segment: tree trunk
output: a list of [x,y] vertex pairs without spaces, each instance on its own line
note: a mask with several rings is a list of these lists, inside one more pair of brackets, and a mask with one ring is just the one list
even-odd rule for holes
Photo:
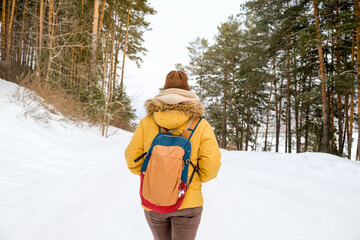
[[270,107],[271,103],[272,91],[272,82],[271,82],[269,98],[268,102],[268,106],[266,118],[266,123],[265,138],[264,151],[267,151],[267,141],[268,133],[269,119]]
[[101,9],[101,13],[99,21],[99,25],[98,27],[100,33],[102,30],[102,24],[104,16],[105,10],[106,0],[103,0],[102,2]]
[[10,19],[11,5],[11,1],[13,0],[8,0],[7,3],[7,12],[8,14],[6,16],[6,23],[9,23]]
[[[36,51],[35,49],[37,48],[31,47],[30,52],[31,50],[31,55],[29,61],[29,67],[33,70],[35,70],[35,66],[34,65],[36,61]],[[36,46],[37,40],[36,42],[37,37],[32,36],[32,46]]]
[[[310,106],[308,103],[306,110],[306,115],[305,119],[306,123],[305,134],[305,141],[304,152],[306,152],[308,151],[309,139],[309,116],[310,110]],[[310,91],[312,88],[312,79],[310,74],[309,77],[308,87],[307,91]]]
[[[331,107],[330,114],[330,119],[331,119],[330,123],[330,127],[331,133],[334,133],[335,131],[335,114],[334,93],[332,92],[327,96],[329,97],[329,101],[327,102],[331,103],[328,105]],[[336,146],[335,148],[334,134],[332,134],[332,138],[330,140],[330,150],[329,148],[330,153],[334,154],[335,152]]]
[[[277,128],[277,140],[276,140],[278,148],[279,148],[279,144],[280,134],[281,126],[282,110],[283,112],[282,107],[283,90],[282,88],[283,84],[283,79],[284,81],[283,77],[281,77],[280,86],[280,91],[279,89],[280,94],[279,105],[279,114]],[[286,141],[286,136],[285,139]],[[285,149],[286,151],[286,148]]]
[[6,59],[7,61],[11,61],[11,57],[12,39],[12,31],[15,8],[16,1],[14,0],[13,0],[11,6],[11,11],[9,21],[7,24],[6,44],[6,55],[5,53]]
[[[357,61],[357,74],[358,92],[358,113],[360,113],[360,27],[359,25],[356,29],[356,41]],[[355,0],[354,6],[355,12],[355,20],[358,21],[359,19],[360,11],[359,0]],[[358,130],[358,144],[357,149],[356,160],[360,160],[360,130]],[[358,126],[360,126],[360,116],[358,119]]]
[[20,42],[18,51],[18,55],[17,62],[21,64],[23,64],[23,61],[21,61],[22,55],[22,50],[24,46],[23,41],[23,37],[25,22],[27,12],[27,8],[28,0],[25,0],[23,15],[22,19],[22,23],[20,37]]
[[286,105],[285,114],[285,153],[289,152],[288,151],[288,128],[289,130],[288,125],[288,108]]
[[123,84],[124,70],[125,66],[126,52],[127,48],[128,32],[129,27],[130,13],[130,8],[128,8],[127,20],[125,36],[124,50],[122,66],[121,79],[120,84],[120,88],[122,92],[123,89]]
[[110,66],[109,75],[108,79],[109,79],[108,83],[107,96],[105,107],[104,116],[103,129],[102,134],[104,137],[104,132],[106,126],[106,133],[105,135],[107,138],[108,134],[108,128],[111,116],[110,117],[111,111],[111,105],[113,93],[113,88],[112,90],[113,83],[112,85],[113,77],[114,55],[114,51],[115,33],[115,24],[113,24],[112,28],[112,32],[111,37],[112,37],[110,49]]
[[84,4],[84,0],[81,0],[81,16],[83,17]]
[[[353,85],[352,84],[351,90],[350,109],[349,129],[348,148],[348,155],[349,159],[351,159],[352,151],[353,133],[353,125],[354,107],[354,100],[355,90]],[[354,69],[355,65],[355,34],[352,34],[352,57],[351,55],[352,63],[352,69]]]
[[2,0],[2,18],[1,35],[1,56],[2,60],[6,59],[6,28],[7,24],[6,21],[6,0]]
[[[342,120],[343,122],[342,113],[342,99],[341,101],[342,96],[341,92],[338,88],[337,90],[338,94],[337,95],[337,99],[338,119],[338,150],[339,148],[338,154],[341,158],[343,154],[343,140],[342,142],[343,134],[343,125]],[[340,46],[340,41],[339,28],[337,23],[336,30],[336,68],[337,74],[340,74],[341,70],[341,65]],[[337,0],[336,9],[336,16],[340,15],[339,14],[339,9],[338,2]]]
[[[224,88],[223,98],[222,115],[222,124],[221,145],[222,148],[226,148],[226,135],[227,131],[226,126],[226,118],[227,100],[227,87]],[[227,79],[227,72],[225,75],[225,79]]]
[[338,111],[338,154],[341,158],[343,154],[343,143],[342,139],[343,131],[342,114],[342,106],[341,95],[342,94],[338,93],[337,103]]
[[71,91],[72,88],[74,79],[75,69],[74,64],[75,66],[74,62],[75,62],[74,52],[74,48],[72,48],[71,51],[71,58],[70,73],[70,82],[69,87]]
[[[119,61],[118,62],[118,57],[120,49],[120,41],[122,40],[118,39],[117,38],[117,43],[115,45],[115,59],[114,68],[114,72],[113,77],[114,75],[113,87],[115,90],[115,86],[117,75],[117,68]],[[122,92],[122,89],[121,90]]]
[[297,87],[297,83],[295,80],[294,85],[294,89],[295,107],[295,124],[296,146],[296,152],[299,153],[301,148],[300,136],[299,129],[299,102],[297,98],[297,91],[298,91]]
[[[296,138],[296,152],[299,153],[300,151],[301,146],[299,130],[299,101],[297,97],[298,91],[297,86],[298,86],[296,77],[297,71],[296,73],[297,65],[296,58],[295,55],[293,59],[294,69],[294,76],[293,74],[294,80],[294,89],[295,107],[295,120]],[[295,52],[295,49],[294,50]]]
[[4,44],[5,42],[4,49],[4,60],[8,60],[7,52],[7,48],[8,34],[9,36],[8,30],[10,26],[9,26],[11,11],[11,0],[7,0],[7,3],[6,8],[7,6],[6,13],[7,13],[6,16],[6,22],[5,20],[6,25],[5,30],[6,28],[5,39]]
[[235,67],[234,56],[232,59],[233,69],[232,73],[233,81],[233,104],[234,112],[233,110],[234,118],[234,126],[235,130],[236,148],[238,150],[240,150],[239,137],[238,117],[237,112],[236,92],[236,86],[235,79],[236,81],[235,74]]
[[247,109],[247,120],[246,133],[246,137],[245,142],[246,140],[245,146],[245,150],[248,151],[248,147],[250,138],[250,113],[251,115],[250,110],[250,106],[248,105],[246,109]]
[[109,102],[113,101],[112,100],[113,92],[114,89],[113,88],[114,75],[113,77],[114,58],[114,52],[115,34],[115,24],[113,24],[112,34],[111,35],[112,39],[110,49],[110,63],[109,80],[108,88],[109,96]]
[[[47,70],[46,81],[49,81],[51,67],[52,61],[52,57],[53,39],[53,31],[54,31],[53,27],[54,15],[54,11],[53,0],[49,0],[49,4],[48,21],[49,26],[48,29],[48,33],[49,37],[48,44],[49,57]],[[70,77],[71,79],[71,76]]]
[[[245,139],[244,134],[245,130],[244,121],[244,117],[241,122],[241,128],[240,143],[240,148],[243,152],[245,149],[245,145],[244,147]],[[245,114],[245,111],[243,107],[242,109],[242,116],[246,115]]]
[[[291,91],[290,87],[291,83],[290,68],[290,58],[288,57],[286,69],[287,79],[287,107],[286,111],[287,121],[287,138],[288,136],[287,145],[288,149],[287,152],[290,153],[291,153],[292,147],[292,142],[291,123]],[[287,47],[287,56],[289,56],[289,51],[290,51],[289,47]]]
[[92,92],[93,88],[96,84],[97,74],[96,59],[97,61],[97,37],[98,29],[99,9],[99,0],[94,0],[93,22],[92,25],[92,33],[91,52],[91,66],[90,71],[91,77],[90,75],[88,85],[90,88],[90,92]]
[[29,48],[31,36],[30,34],[27,34],[27,36],[24,40],[23,45],[24,43],[24,47],[22,49],[22,56],[20,56],[22,60],[22,65],[27,66],[28,66],[29,50],[30,46]]
[[103,72],[103,76],[102,89],[105,96],[105,106],[103,119],[102,126],[102,135],[104,138],[105,134],[105,133],[106,115],[107,113],[108,103],[107,99],[108,100],[105,87],[105,83],[107,72],[108,65],[107,58],[108,52],[109,46],[108,48],[110,36],[110,31],[108,31],[108,34],[107,39],[105,45],[104,59]]
[[103,73],[102,90],[103,92],[107,92],[105,90],[105,84],[107,73],[107,64],[108,66],[107,59],[108,52],[110,37],[110,31],[108,31],[107,38],[105,45],[105,48],[103,64]]
[[[330,86],[332,86],[328,88],[328,111],[330,115],[330,119],[329,123],[330,127],[330,132],[328,133],[332,135],[329,136],[330,145],[329,143],[329,152],[333,154],[336,154],[334,153],[338,151],[336,150],[335,135],[335,110],[334,95],[335,81],[333,75],[334,77],[334,71],[330,70],[329,72],[330,76]],[[329,36],[331,36],[331,44],[330,53],[331,51],[330,58],[331,56],[330,66],[335,66],[334,62],[335,48],[336,42],[334,41],[335,37],[335,35],[333,29],[329,30]]]
[[275,93],[274,92],[275,101],[275,125],[276,125],[275,129],[276,141],[275,148],[275,152],[278,152],[279,150],[279,143],[280,123],[279,115],[278,102],[277,84],[276,71],[275,58],[273,64],[274,83]]
[[[35,44],[34,53],[34,59],[35,57],[34,66],[35,64],[34,68],[36,72],[36,77],[38,80],[40,76],[39,53],[39,48],[38,50],[39,42],[39,23],[37,17],[34,17],[34,26],[36,34],[35,35],[34,40]],[[38,9],[39,11],[38,4],[38,0],[36,0],[35,3],[35,15],[33,16],[37,16],[38,14]]]
[[322,116],[323,128],[322,147],[322,151],[327,153],[329,150],[328,146],[329,144],[328,117],[327,107],[327,96],[325,82],[324,56],[323,55],[321,37],[321,32],[319,19],[318,14],[318,7],[316,1],[317,0],[313,0],[314,15],[316,27],[316,36],[318,43],[319,64],[320,70],[321,87],[322,101]]
[[[349,130],[349,116],[348,112],[349,96],[349,91],[347,91],[347,93],[345,95],[345,105],[344,109],[345,115],[345,129],[346,135],[345,135],[347,139],[347,140],[349,144],[349,137],[350,139]],[[343,144],[345,145],[345,137],[343,140]],[[349,156],[348,154],[347,156]]]
[[102,135],[104,138],[105,134],[106,124],[107,120],[106,122],[107,118],[108,106],[109,105],[108,102],[108,95],[105,100],[104,113],[102,125]]
[[[254,145],[252,147],[252,151],[257,151],[257,142],[258,134],[260,126],[261,125],[257,125],[255,130]],[[259,121],[259,117],[257,115],[256,120],[257,123]]]
[[44,19],[44,0],[40,0],[39,18],[39,55],[41,58],[43,43],[43,35]]
[[[121,34],[119,33],[118,32],[116,40],[117,39],[115,46],[115,59],[114,68],[114,72],[113,76],[114,76],[113,88],[115,89],[115,85],[117,77],[117,68],[119,61],[118,59],[121,46]],[[116,21],[115,24],[116,26],[117,24],[121,25],[121,21],[120,20],[118,24],[118,21]],[[122,91],[122,89],[120,90]],[[120,93],[122,94],[122,92]]]

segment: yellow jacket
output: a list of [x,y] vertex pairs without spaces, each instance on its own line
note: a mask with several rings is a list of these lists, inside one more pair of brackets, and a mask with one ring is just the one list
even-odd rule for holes
[[[168,129],[175,129],[183,131],[191,117],[202,117],[204,110],[201,103],[192,101],[175,104],[168,104],[160,101],[154,98],[146,101],[146,107],[148,115],[141,120],[133,136],[131,141],[125,151],[125,156],[128,167],[132,173],[139,175],[144,158],[135,164],[134,160],[149,149],[154,137],[158,134],[159,129],[150,114],[152,114],[159,125]],[[206,182],[216,177],[221,164],[220,160],[221,154],[213,131],[209,123],[204,119],[202,119],[192,136],[190,140],[192,147],[191,160],[193,164],[199,166],[199,174],[195,173],[191,184],[185,195],[185,197],[180,209],[198,207],[203,205],[203,198],[201,189],[202,182]],[[193,170],[190,166],[188,175],[189,179]]]

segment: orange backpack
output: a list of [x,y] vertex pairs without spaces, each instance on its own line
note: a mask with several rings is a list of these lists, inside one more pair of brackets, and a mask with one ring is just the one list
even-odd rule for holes
[[[158,125],[154,119],[159,128],[159,132],[154,139],[148,151],[143,154],[133,161],[137,162],[145,156],[141,171],[140,195],[143,206],[151,210],[162,213],[168,213],[178,210],[182,203],[186,192],[194,176],[195,172],[198,172],[198,166],[194,166],[190,160],[191,154],[191,145],[190,141],[191,137],[202,118],[193,119],[192,117],[182,133],[177,130],[172,130],[166,129]],[[188,175],[189,165],[193,166],[193,171],[188,182]],[[173,135],[174,131],[181,135]]]

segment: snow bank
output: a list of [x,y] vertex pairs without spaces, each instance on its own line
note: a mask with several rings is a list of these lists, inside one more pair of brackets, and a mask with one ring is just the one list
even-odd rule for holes
[[[133,134],[120,130],[107,139],[100,136],[100,130],[95,127],[86,127],[80,128],[68,123],[60,121],[55,117],[46,124],[37,122],[33,119],[24,117],[25,107],[16,105],[9,100],[9,93],[15,91],[17,85],[0,80],[0,240],[85,240],[148,239],[152,238],[139,203],[138,190],[139,178],[128,171],[123,155],[124,149]],[[330,155],[318,153],[290,154],[255,152],[231,152],[222,150],[222,166],[218,178],[203,185],[205,201],[203,217],[197,239],[290,240],[360,240],[360,164]]]

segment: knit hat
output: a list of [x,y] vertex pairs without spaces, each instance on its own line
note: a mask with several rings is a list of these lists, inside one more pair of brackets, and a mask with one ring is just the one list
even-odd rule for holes
[[170,88],[177,88],[186,90],[190,91],[190,88],[188,84],[188,80],[187,76],[184,72],[180,71],[172,71],[168,73],[166,77],[166,81],[164,86],[164,90]]

